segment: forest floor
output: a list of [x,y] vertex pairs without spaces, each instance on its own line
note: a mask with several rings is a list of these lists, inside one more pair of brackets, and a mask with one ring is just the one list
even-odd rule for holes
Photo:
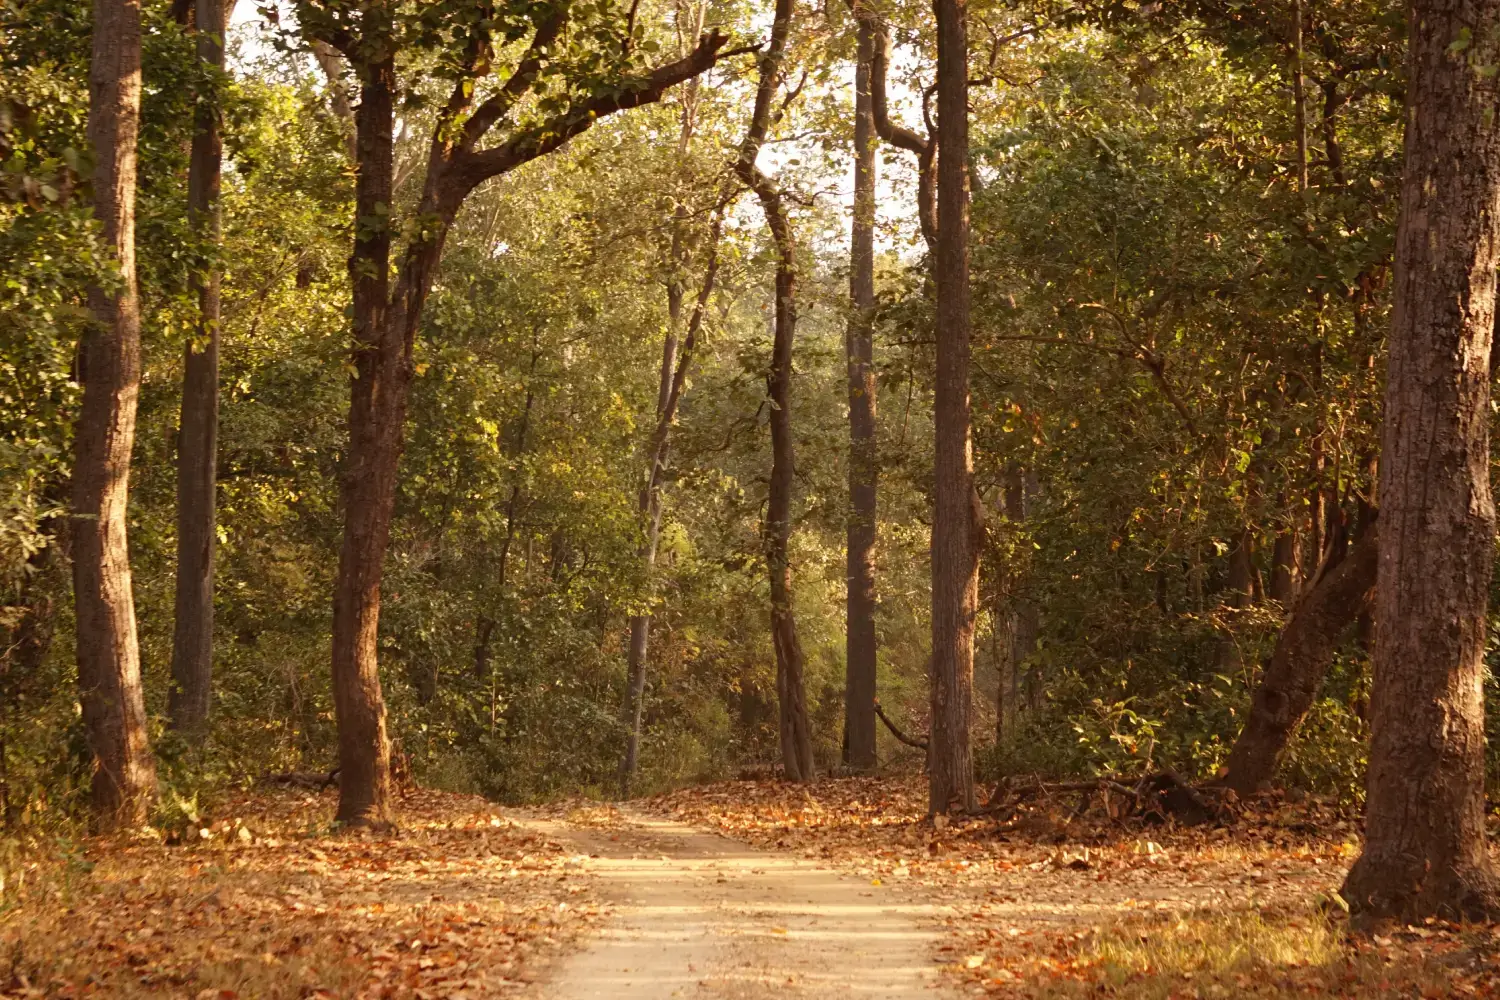
[[137,1000],[312,1000],[316,998],[382,998],[464,1000],[522,995],[569,943],[601,919],[580,858],[535,829],[520,826],[481,798],[415,790],[399,801],[401,830],[392,836],[331,830],[336,794],[289,791],[257,794],[217,803],[208,816],[168,837],[57,839],[48,844],[10,845],[0,900],[0,996]]
[[1248,997],[1500,997],[1500,927],[1434,923],[1352,935],[1334,894],[1357,847],[1357,819],[1331,804],[1270,799],[1245,809],[1231,825],[1176,828],[1079,809],[1078,793],[1031,797],[1016,813],[936,825],[925,819],[925,790],[919,779],[838,779],[805,786],[747,780],[706,786],[616,807],[582,804],[512,812],[473,797],[414,790],[400,801],[402,828],[396,835],[333,831],[333,793],[277,792],[232,799],[168,836],[5,843],[0,854],[0,996],[294,1000],[327,997],[403,1000],[641,1000],[672,997],[732,1000],[777,996],[884,998],[983,996],[1021,1000],[1098,997],[1152,1000]]

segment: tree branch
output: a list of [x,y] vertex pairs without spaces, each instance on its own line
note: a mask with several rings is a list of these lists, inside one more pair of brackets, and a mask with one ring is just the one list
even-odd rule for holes
[[884,712],[877,699],[874,705],[874,710],[877,716],[897,740],[906,745],[917,749],[928,750],[929,744],[926,739],[918,739],[908,736],[900,730]]
[[512,74],[499,91],[484,101],[464,125],[461,149],[472,150],[495,123],[508,114],[531,87],[550,53],[551,48],[570,16],[569,6],[565,3],[555,7],[551,14],[538,23],[529,47]]
[[715,64],[729,37],[715,30],[702,35],[696,48],[685,57],[657,68],[645,75],[627,79],[618,88],[578,103],[543,124],[524,131],[498,146],[476,152],[471,149],[461,149],[454,154],[453,171],[467,189],[485,180],[508,172],[522,164],[559,148],[572,138],[586,131],[599,119],[620,111],[657,102],[672,87],[704,72]]

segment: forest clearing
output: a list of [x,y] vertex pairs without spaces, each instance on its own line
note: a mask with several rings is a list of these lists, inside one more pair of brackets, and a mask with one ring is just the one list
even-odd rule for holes
[[22,997],[313,998],[1017,997],[1500,997],[1500,710],[1493,382],[1500,367],[1500,0],[9,0],[0,6],[0,995]]

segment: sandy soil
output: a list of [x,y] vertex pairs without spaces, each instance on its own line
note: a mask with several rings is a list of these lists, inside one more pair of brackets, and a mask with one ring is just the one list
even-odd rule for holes
[[615,915],[585,949],[561,960],[534,989],[536,1000],[667,1000],[754,1000],[761,997],[854,998],[858,1000],[949,1000],[935,957],[940,940],[939,907],[908,892],[898,894],[875,879],[857,879],[789,854],[763,852],[679,823],[625,813],[623,822],[599,829],[556,821],[535,821],[548,834],[590,856],[586,866]]

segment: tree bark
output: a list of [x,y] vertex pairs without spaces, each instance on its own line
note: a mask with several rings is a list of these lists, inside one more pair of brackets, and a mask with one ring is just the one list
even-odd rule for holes
[[127,540],[128,488],[141,372],[140,325],[135,253],[135,193],[141,90],[141,14],[138,0],[94,0],[88,135],[95,155],[94,200],[103,240],[118,264],[119,284],[113,289],[89,288],[90,322],[80,342],[78,366],[83,398],[75,429],[71,525],[79,686],[83,720],[93,761],[92,800],[95,826],[107,830],[143,824],[156,790],[155,767],[148,740]]
[[1500,910],[1500,894],[1487,855],[1485,830],[1483,660],[1495,531],[1489,464],[1489,368],[1494,315],[1500,185],[1500,136],[1494,68],[1500,61],[1500,4],[1489,0],[1416,0],[1410,5],[1405,163],[1395,254],[1393,323],[1390,344],[1378,496],[1381,544],[1377,588],[1365,844],[1344,885],[1343,896],[1362,920],[1389,917],[1414,923],[1430,915],[1490,919]]
[[874,271],[874,238],[877,176],[876,141],[871,82],[876,34],[868,19],[859,19],[855,93],[854,188],[850,259],[850,315],[846,337],[850,441],[846,571],[846,633],[845,764],[858,771],[871,771],[876,765],[877,641],[875,623],[876,590],[874,552],[876,542],[878,462],[876,434],[877,401],[873,346],[874,313],[876,306]]
[[1236,537],[1231,549],[1229,563],[1226,588],[1229,592],[1228,602],[1231,606],[1239,608],[1247,606],[1253,602],[1254,559],[1254,537],[1249,528],[1242,528]]
[[795,623],[789,548],[794,471],[794,449],[790,405],[793,350],[797,317],[796,304],[797,267],[795,237],[781,189],[755,165],[769,128],[773,101],[780,83],[793,10],[793,0],[776,0],[770,42],[759,62],[759,80],[751,121],[735,170],[760,201],[777,253],[773,350],[767,379],[772,447],[772,461],[764,546],[769,577],[771,628],[776,657],[780,744],[787,779],[806,783],[814,777],[810,722],[807,710],[803,677],[805,661]]
[[1298,595],[1300,580],[1300,540],[1294,522],[1277,532],[1273,545],[1269,591],[1269,596],[1281,603],[1284,608],[1290,608]]
[[[177,557],[175,620],[168,717],[170,727],[191,733],[204,727],[211,707],[214,606],[214,553],[216,541],[216,457],[219,401],[218,378],[220,307],[220,272],[216,259],[190,279],[190,291],[198,298],[198,315],[191,341],[185,346],[183,388],[178,436]],[[190,223],[198,235],[217,250],[221,237],[220,189],[222,154],[219,99],[216,88],[198,99],[188,181]],[[224,34],[232,0],[196,0],[197,56],[211,74],[224,68]]]
[[1317,580],[1292,610],[1281,631],[1253,698],[1248,718],[1231,751],[1222,784],[1245,796],[1267,788],[1274,777],[1279,756],[1316,698],[1340,637],[1372,603],[1378,560],[1378,541],[1373,533],[1355,548],[1352,556]]
[[974,489],[969,395],[970,323],[968,184],[968,89],[966,0],[934,0],[937,23],[937,147],[937,231],[934,273],[936,288],[936,368],[934,408],[934,506],[931,548],[932,582],[931,746],[929,754],[929,812],[942,815],[952,809],[973,810],[975,801],[970,742],[971,697],[978,568],[978,504]]
[[338,726],[340,800],[336,819],[348,825],[388,826],[392,821],[389,749],[384,702],[378,670],[378,637],[383,560],[388,545],[411,361],[391,312],[390,277],[395,78],[393,56],[356,67],[360,73],[360,102],[355,114],[357,135],[356,236],[349,267],[353,294],[354,377],[351,388],[348,453],[340,484],[344,527],[334,599],[332,650],[333,693]]

